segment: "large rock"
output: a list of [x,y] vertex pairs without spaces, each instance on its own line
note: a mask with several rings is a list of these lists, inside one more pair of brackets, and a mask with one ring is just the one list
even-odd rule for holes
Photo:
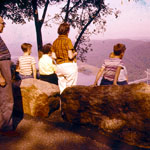
[[21,109],[23,109],[23,112],[32,116],[48,117],[46,116],[50,115],[50,113],[59,108],[59,101],[60,97],[59,93],[59,89],[57,85],[42,81],[37,79],[32,79],[25,79],[19,82],[14,83],[13,89],[14,93],[15,103],[15,111],[20,112],[21,112]]
[[108,86],[91,87],[87,86],[76,86],[69,88],[65,89],[61,96],[63,116],[63,118],[69,122],[77,124],[88,125],[98,127],[100,131],[107,135],[112,136],[129,144],[138,146],[146,148],[150,148],[150,86],[141,82],[140,84],[136,84],[121,86],[114,86],[116,85]]

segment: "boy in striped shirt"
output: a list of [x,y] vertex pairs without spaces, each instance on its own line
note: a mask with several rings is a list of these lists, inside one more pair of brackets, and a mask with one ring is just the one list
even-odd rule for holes
[[121,69],[125,66],[124,65],[122,61],[122,59],[124,55],[126,48],[124,44],[123,44],[117,43],[119,44],[114,45],[113,54],[114,54],[113,58],[105,59],[104,62],[97,75],[94,83],[94,86],[97,86],[97,83],[100,77],[103,75],[103,77],[101,81],[101,84],[99,85],[114,85],[112,84],[116,85],[119,84],[118,79]]
[[30,56],[31,52],[32,45],[28,43],[23,43],[21,46],[23,52],[24,52],[23,56],[20,56],[17,63],[17,71],[18,71],[21,78],[22,79],[31,78],[35,78],[36,80],[36,65],[35,67],[36,62],[34,57]]

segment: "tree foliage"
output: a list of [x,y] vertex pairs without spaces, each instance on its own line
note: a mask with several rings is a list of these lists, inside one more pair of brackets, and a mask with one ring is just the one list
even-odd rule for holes
[[[41,29],[43,25],[45,18],[48,6],[50,2],[49,0],[11,0],[2,0],[0,3],[0,15],[4,17],[5,18],[11,19],[13,23],[25,24],[26,22],[34,19],[36,32],[37,42],[38,51],[39,50],[41,50],[43,43],[42,38],[42,34]],[[41,20],[39,17],[38,10],[39,9],[44,7],[42,16]],[[52,3],[57,1],[51,0],[51,1]],[[58,3],[61,0],[57,0]]]
[[26,17],[28,20],[32,20],[33,18],[33,10],[31,4],[31,0],[28,1],[24,0],[26,1],[21,0],[23,1],[19,0],[2,0],[1,4],[0,7],[1,5],[0,14],[5,18],[7,18],[13,20],[11,21],[15,23],[19,23],[23,24],[26,23],[26,19],[25,21]]
[[92,50],[90,42],[90,36],[94,34],[98,34],[102,32],[105,32],[106,28],[105,29],[106,21],[106,16],[114,14],[117,18],[118,16],[119,11],[111,9],[106,4],[105,6],[104,0],[67,0],[65,4],[64,2],[64,6],[60,14],[56,14],[54,18],[58,22],[68,22],[75,30],[76,28],[78,32],[76,36],[76,40],[74,46],[75,48],[78,52],[78,56],[83,62],[85,59],[84,54],[88,52],[90,50]]
[[[41,29],[45,20],[45,18],[47,10],[49,4],[53,5],[57,3],[64,2],[62,3],[63,7],[61,12],[59,15],[56,11],[56,15],[53,18],[59,22],[59,24],[64,21],[70,23],[71,26],[75,29],[77,29],[76,41],[74,46],[76,50],[77,48],[79,58],[83,61],[84,61],[84,54],[91,50],[91,44],[89,43],[91,35],[96,34],[103,32],[105,32],[106,28],[106,16],[114,14],[116,18],[118,15],[119,11],[111,9],[106,4],[105,6],[104,0],[1,0],[0,4],[0,15],[1,15],[5,18],[11,19],[14,23],[24,24],[26,22],[34,19],[36,31],[38,50],[42,50],[41,49],[43,43],[42,40],[42,36]],[[38,9],[40,8],[44,8],[43,11],[42,17],[40,20],[38,13]]]

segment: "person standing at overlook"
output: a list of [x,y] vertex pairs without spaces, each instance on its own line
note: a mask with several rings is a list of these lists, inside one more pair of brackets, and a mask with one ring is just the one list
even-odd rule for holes
[[71,85],[76,85],[77,81],[78,71],[76,60],[77,52],[75,52],[75,50],[70,39],[69,40],[68,36],[70,29],[70,25],[67,23],[63,23],[59,26],[58,31],[59,37],[53,42],[52,49],[52,57],[55,61],[56,59],[56,73],[58,77],[58,83],[60,91],[61,94],[65,88],[68,87],[73,86]]
[[[11,75],[10,64],[11,66],[11,56],[9,51],[7,47],[1,37],[0,38],[0,135],[8,135],[12,134],[15,129],[14,129],[12,116],[14,103],[12,88]],[[5,26],[5,22],[4,22],[2,17],[0,17],[0,33],[2,33]]]

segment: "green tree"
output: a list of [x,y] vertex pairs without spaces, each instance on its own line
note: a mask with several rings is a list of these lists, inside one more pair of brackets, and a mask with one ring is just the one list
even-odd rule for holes
[[[62,18],[61,22],[63,21],[68,22],[73,26],[71,27],[78,29],[78,34],[76,38],[77,39],[74,46],[78,51],[80,59],[84,60],[83,54],[88,52],[89,51],[91,45],[87,42],[90,40],[90,35],[95,34],[106,31],[105,26],[106,22],[105,17],[106,19],[107,15],[115,14],[116,18],[118,15],[118,11],[115,11],[105,5],[104,0],[1,0],[0,5],[0,15],[1,15],[5,18],[11,19],[14,23],[24,24],[26,22],[34,19],[36,32],[37,42],[38,51],[40,51],[42,47],[43,43],[42,38],[42,34],[41,30],[44,23],[45,18],[48,7],[48,4],[53,5],[57,3],[63,2],[64,6],[60,14],[56,14],[55,19]],[[41,9],[39,8],[43,8],[42,18],[39,18],[38,9]],[[92,31],[90,31],[89,26],[93,25]],[[60,19],[59,22],[60,24]]]
[[[2,0],[0,3],[0,15],[4,17],[12,20],[12,22],[21,24],[25,24],[26,22],[34,19],[35,25],[36,35],[37,39],[37,43],[38,51],[40,52],[41,49],[43,44],[42,37],[42,33],[41,31],[45,18],[48,7],[48,6],[50,2],[49,0],[12,0],[14,1],[8,0]],[[44,7],[41,19],[39,17],[38,9],[39,9]],[[51,0],[51,4],[54,4],[55,1]],[[58,2],[60,1],[58,0],[57,0]],[[40,53],[39,54],[40,56]]]
[[[107,15],[111,15],[114,14],[117,18],[119,11],[111,9],[106,4],[105,6],[104,0],[67,0],[62,9],[61,13],[56,15],[54,18],[56,20],[57,18],[58,22],[63,22],[61,21],[67,22],[74,28],[78,30],[78,34],[76,36],[76,40],[74,46],[76,50],[77,48],[79,58],[83,61],[85,60],[84,54],[91,50],[91,44],[89,43],[90,39],[90,35],[95,34],[102,32],[103,32],[107,29],[105,29],[106,20]],[[89,27],[92,25],[92,29],[91,31]]]

